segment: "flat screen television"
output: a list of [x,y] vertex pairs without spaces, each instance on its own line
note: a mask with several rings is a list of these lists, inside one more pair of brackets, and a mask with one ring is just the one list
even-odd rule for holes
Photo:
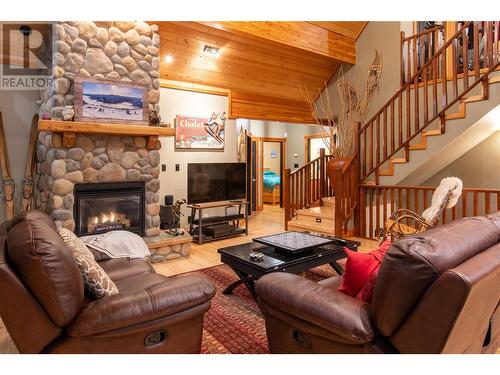
[[246,163],[188,163],[188,203],[192,204],[233,200],[246,199]]

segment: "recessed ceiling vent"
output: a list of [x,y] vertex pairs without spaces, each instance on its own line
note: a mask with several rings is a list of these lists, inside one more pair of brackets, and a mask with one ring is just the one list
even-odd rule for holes
[[216,57],[220,56],[219,55],[219,48],[207,45],[205,45],[203,51],[210,54],[214,55]]

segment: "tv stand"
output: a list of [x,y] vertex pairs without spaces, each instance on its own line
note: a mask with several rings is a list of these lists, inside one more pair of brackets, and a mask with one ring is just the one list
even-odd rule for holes
[[[200,244],[207,242],[218,240],[244,234],[248,236],[248,222],[247,209],[248,201],[227,201],[191,204],[186,207],[191,208],[191,215],[189,219],[189,232],[193,238],[193,242]],[[237,207],[239,213],[230,215],[202,217],[204,209],[217,208]],[[244,220],[245,224],[244,228],[239,228],[240,220]]]

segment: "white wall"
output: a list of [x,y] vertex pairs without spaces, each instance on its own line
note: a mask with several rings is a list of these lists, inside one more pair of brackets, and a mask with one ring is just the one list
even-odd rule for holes
[[[237,130],[241,127],[248,130],[254,137],[260,137],[287,138],[286,153],[286,168],[294,169],[294,165],[298,164],[300,168],[304,163],[305,158],[304,151],[304,136],[307,135],[320,133],[318,127],[315,125],[292,123],[241,119],[237,119]],[[298,157],[293,157],[295,153]]]
[[[227,119],[225,123],[225,144],[224,151],[215,151],[211,152],[201,151],[176,151],[174,137],[161,137],[162,147],[160,151],[161,159],[161,164],[166,164],[166,172],[160,172],[160,201],[163,205],[165,194],[174,195],[174,200],[187,198],[187,164],[201,162],[237,162],[237,140],[236,121]],[[162,120],[174,124],[176,115],[182,115],[198,117],[208,117],[214,112],[227,112],[228,104],[227,97],[172,89],[160,88],[160,113]],[[175,164],[180,164],[179,172],[175,172]]]
[[[11,176],[14,180],[16,184],[16,204],[19,209],[22,198],[22,179],[23,181],[26,166],[29,140],[29,136],[32,118],[38,111],[39,106],[35,103],[40,97],[39,91],[4,91],[0,90],[0,112],[2,112],[3,122],[6,137]],[[0,194],[0,222],[5,221],[4,197]],[[0,171],[0,178],[2,178]]]
[[[280,176],[281,165],[280,144],[279,142],[263,142],[263,168],[268,169],[273,172],[278,176]],[[272,152],[276,157],[270,157]]]

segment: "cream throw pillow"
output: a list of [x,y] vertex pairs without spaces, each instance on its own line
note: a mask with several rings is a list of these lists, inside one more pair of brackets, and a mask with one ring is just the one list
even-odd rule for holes
[[70,230],[63,228],[59,228],[58,232],[66,244],[70,247],[75,258],[83,278],[85,288],[90,295],[95,298],[100,298],[118,293],[118,290],[115,284],[95,260],[93,255],[84,243]]

